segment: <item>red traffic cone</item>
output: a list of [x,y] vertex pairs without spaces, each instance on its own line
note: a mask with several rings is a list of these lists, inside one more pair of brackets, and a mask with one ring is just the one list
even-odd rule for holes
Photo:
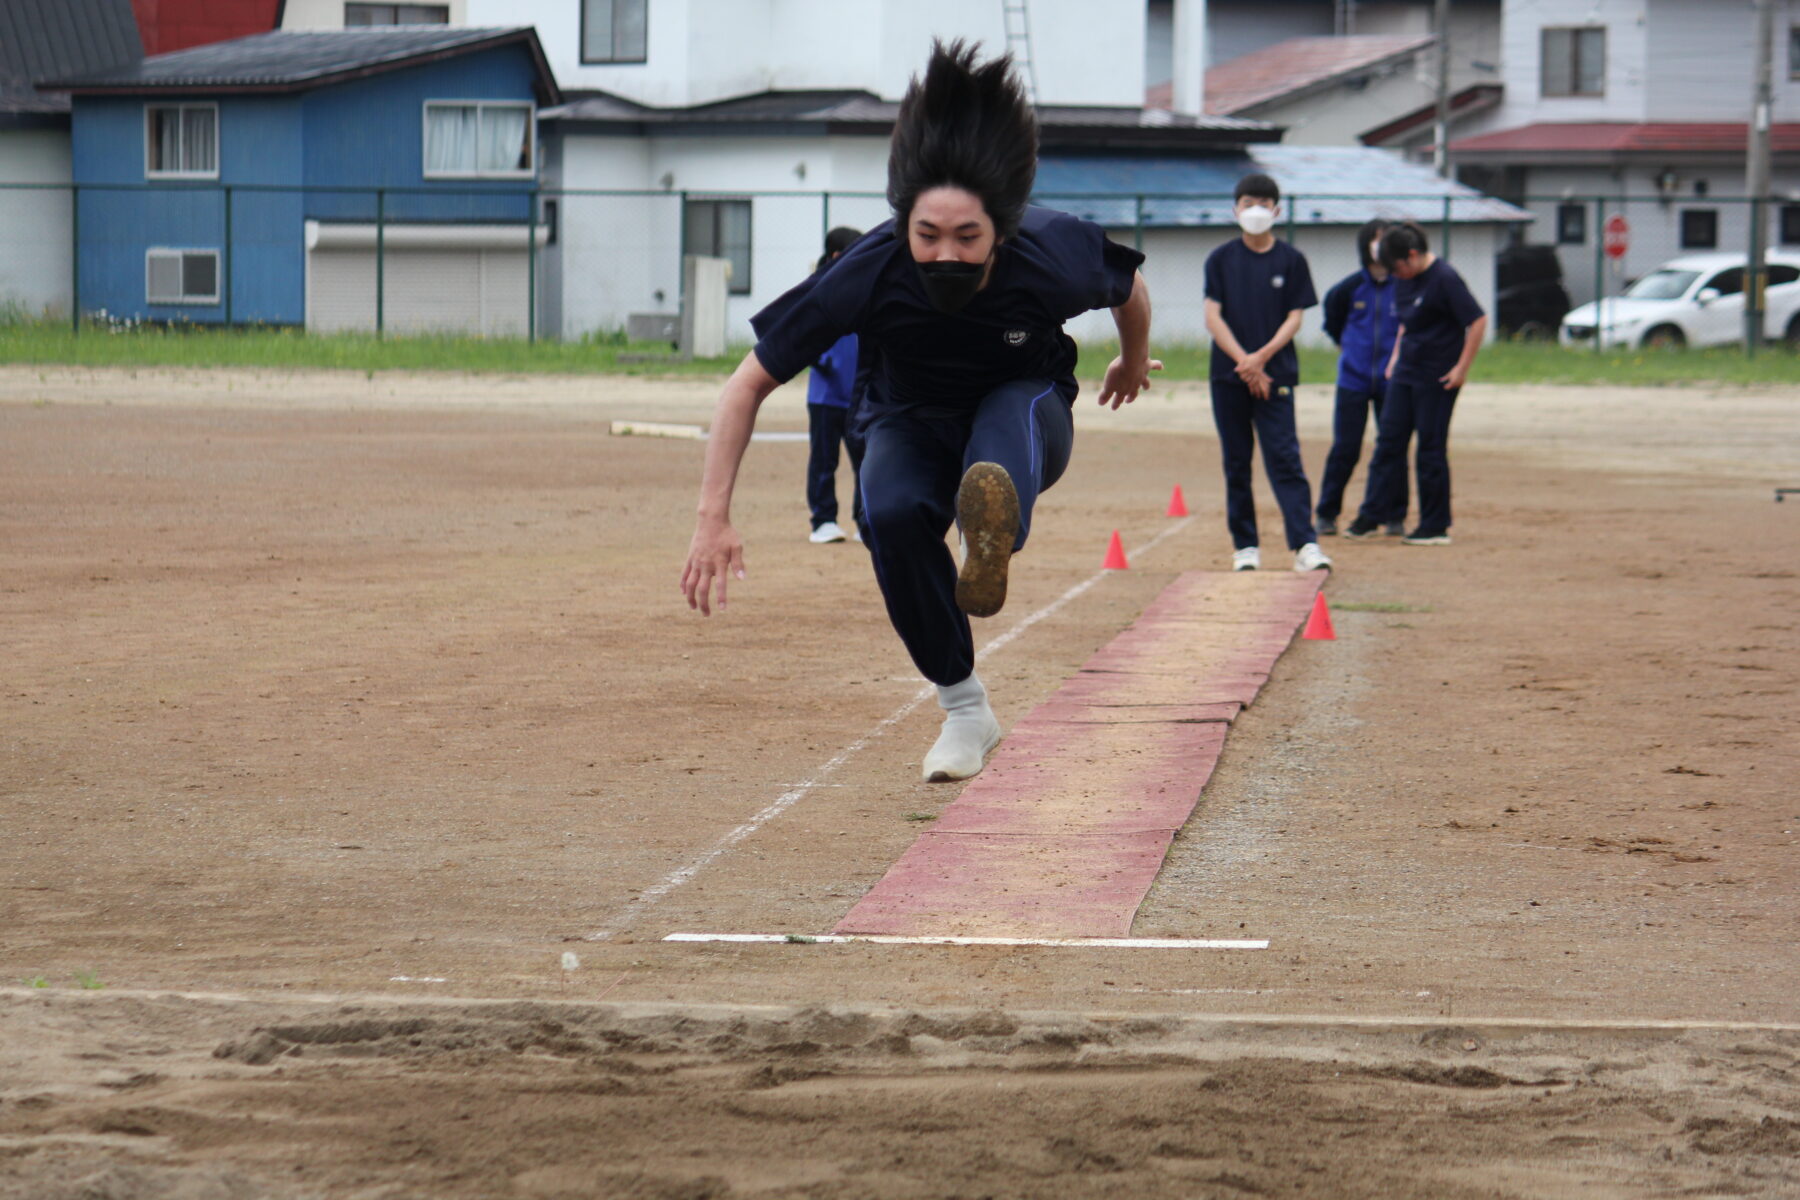
[[1180,484],[1175,484],[1166,513],[1167,517],[1184,517],[1189,515]]
[[1105,570],[1125,570],[1129,566],[1118,531],[1114,530],[1102,565]]
[[1302,639],[1313,640],[1335,640],[1335,635],[1324,593],[1321,591],[1316,594],[1314,604],[1302,634]]

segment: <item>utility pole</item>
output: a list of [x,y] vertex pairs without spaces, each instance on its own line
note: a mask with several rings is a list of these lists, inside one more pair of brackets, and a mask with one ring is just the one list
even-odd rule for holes
[[1449,32],[1449,0],[1436,0],[1437,71],[1436,88],[1436,107],[1433,164],[1438,176],[1448,178],[1450,169],[1447,151],[1449,114],[1450,39]]
[[1766,297],[1765,245],[1770,183],[1770,155],[1772,88],[1772,54],[1775,0],[1755,0],[1756,28],[1754,87],[1748,129],[1747,189],[1750,224],[1748,263],[1745,281],[1745,352],[1753,356],[1762,338]]

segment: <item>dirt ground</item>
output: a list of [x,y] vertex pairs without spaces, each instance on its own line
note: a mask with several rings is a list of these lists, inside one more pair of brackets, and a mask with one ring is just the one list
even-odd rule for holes
[[[1269,938],[1266,952],[660,942],[671,931],[815,934],[829,929],[956,792],[914,781],[936,721],[882,613],[861,547],[807,545],[798,440],[753,445],[736,505],[751,570],[722,617],[689,615],[677,593],[702,443],[609,436],[609,419],[704,421],[716,382],[43,369],[0,369],[0,1195],[190,1200],[248,1197],[1699,1197],[1800,1195],[1800,919],[1794,847],[1800,824],[1800,496],[1773,504],[1776,486],[1800,486],[1800,401],[1784,390],[1468,388],[1455,419],[1456,545],[1327,541],[1336,642],[1296,642],[1245,715],[1136,923],[1139,936]],[[1003,723],[1029,712],[1182,570],[1220,568],[1229,553],[1204,393],[1181,384],[1118,414],[1083,411],[1072,470],[1045,499],[982,668]],[[1325,389],[1302,389],[1302,432],[1315,481],[1328,443]],[[1116,527],[1134,558],[1082,591]],[[798,395],[777,394],[762,427],[801,430]],[[1182,526],[1161,515],[1176,482],[1196,515]],[[1259,481],[1266,549],[1280,548],[1279,521]]]

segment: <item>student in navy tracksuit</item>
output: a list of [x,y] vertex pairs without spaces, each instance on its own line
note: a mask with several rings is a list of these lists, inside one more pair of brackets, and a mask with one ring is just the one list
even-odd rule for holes
[[[854,480],[861,467],[862,442],[846,436],[846,425],[859,380],[857,335],[849,333],[832,345],[812,366],[808,382],[807,410],[809,420],[810,448],[806,485],[812,528],[809,540],[816,544],[843,542],[846,536],[837,521],[836,473],[841,445],[848,451]],[[825,253],[815,270],[822,272],[861,236],[861,230],[838,226],[826,234]]]
[[1210,390],[1225,475],[1228,528],[1234,545],[1233,571],[1260,568],[1259,539],[1252,486],[1252,455],[1260,439],[1265,470],[1282,512],[1288,546],[1295,554],[1294,570],[1330,569],[1331,561],[1318,548],[1310,510],[1310,489],[1302,463],[1295,423],[1294,388],[1298,380],[1298,358],[1291,342],[1306,309],[1317,302],[1305,256],[1271,232],[1279,205],[1279,186],[1267,175],[1251,174],[1236,185],[1235,214],[1243,235],[1216,248],[1204,262],[1205,321],[1212,340]]
[[[890,619],[919,670],[934,684],[946,719],[922,766],[926,780],[958,780],[977,773],[1001,734],[975,667],[969,616],[991,616],[1004,602],[1009,559],[1027,540],[1035,498],[1062,475],[1072,450],[1076,349],[1061,327],[1079,313],[1109,307],[1118,326],[1121,353],[1106,370],[1099,399],[1118,408],[1148,385],[1150,306],[1137,252],[1110,241],[1098,225],[1028,204],[1036,165],[1036,119],[1005,58],[977,65],[972,47],[936,45],[922,82],[915,77],[902,101],[890,147],[888,195],[894,218],[870,231],[825,271],[802,283],[752,318],[760,340],[725,386],[709,438],[697,523],[681,584],[690,605],[708,613],[713,592],[723,607],[727,578],[743,578],[743,546],[729,519],[735,478],[762,399],[849,332],[879,351],[879,365],[864,402],[869,410],[861,483],[868,546]],[[960,572],[944,540],[954,518],[967,548]]]
[[[1317,531],[1322,536],[1336,535],[1344,493],[1358,461],[1371,411],[1378,421],[1387,383],[1385,372],[1398,328],[1394,299],[1396,282],[1379,260],[1379,239],[1390,224],[1377,218],[1366,223],[1355,236],[1361,267],[1328,290],[1323,303],[1324,331],[1340,348],[1333,426],[1333,441],[1326,463],[1315,510]],[[1404,498],[1400,510],[1388,516],[1387,532],[1397,535],[1403,531]]]
[[1382,236],[1381,259],[1398,280],[1396,304],[1401,326],[1389,364],[1389,384],[1361,512],[1344,535],[1365,538],[1403,504],[1407,445],[1417,433],[1416,468],[1420,515],[1418,524],[1402,539],[1408,545],[1448,545],[1452,520],[1447,446],[1449,426],[1456,399],[1485,335],[1488,319],[1456,270],[1430,253],[1423,229],[1409,222],[1391,228]]

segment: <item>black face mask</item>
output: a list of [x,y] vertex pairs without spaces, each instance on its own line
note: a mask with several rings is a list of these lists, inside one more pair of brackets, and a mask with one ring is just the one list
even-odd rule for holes
[[915,262],[928,298],[934,308],[945,314],[956,314],[970,303],[980,288],[988,263],[986,260],[978,263],[951,261]]

